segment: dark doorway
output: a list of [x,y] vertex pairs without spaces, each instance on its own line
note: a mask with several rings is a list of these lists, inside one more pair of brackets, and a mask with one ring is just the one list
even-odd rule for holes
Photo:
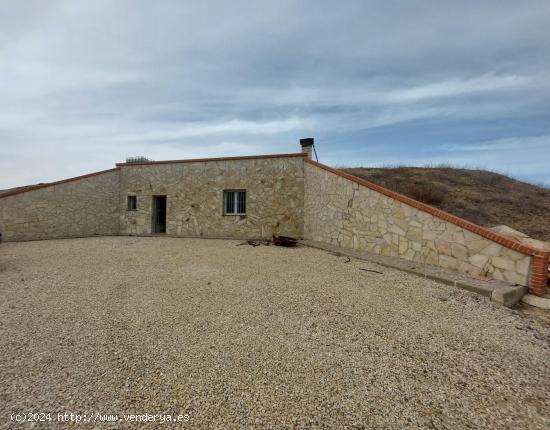
[[166,206],[167,200],[166,196],[153,196],[153,233],[166,233]]

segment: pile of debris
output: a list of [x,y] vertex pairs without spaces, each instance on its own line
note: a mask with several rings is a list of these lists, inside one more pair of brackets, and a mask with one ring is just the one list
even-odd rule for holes
[[279,236],[273,235],[273,244],[277,246],[293,247],[297,246],[297,244],[298,240],[294,238],[285,236]]
[[245,245],[249,245],[255,247],[262,245],[268,246],[272,243],[276,246],[293,247],[297,246],[298,240],[292,237],[282,236],[273,235],[272,241],[265,239],[251,239],[241,243],[237,244],[237,246]]

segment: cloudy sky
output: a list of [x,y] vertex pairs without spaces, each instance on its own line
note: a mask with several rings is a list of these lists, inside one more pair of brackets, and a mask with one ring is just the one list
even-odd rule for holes
[[315,137],[320,162],[338,166],[421,165],[443,163],[492,169],[537,182],[550,183],[550,0],[444,1],[258,1],[24,0],[0,0],[0,188],[56,180],[112,167],[129,156],[144,155],[156,160],[202,157],[297,152],[299,137]]

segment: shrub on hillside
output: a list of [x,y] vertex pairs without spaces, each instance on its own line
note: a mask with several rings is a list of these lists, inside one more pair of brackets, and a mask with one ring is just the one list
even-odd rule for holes
[[447,193],[447,189],[445,187],[429,182],[424,182],[418,183],[410,183],[405,187],[404,193],[410,197],[424,203],[437,205],[443,202]]

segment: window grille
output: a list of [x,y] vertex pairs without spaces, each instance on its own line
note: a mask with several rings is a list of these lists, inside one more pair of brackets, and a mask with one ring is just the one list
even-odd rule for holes
[[246,215],[246,190],[224,190],[224,215]]
[[127,199],[127,210],[137,210],[137,196],[128,196]]

